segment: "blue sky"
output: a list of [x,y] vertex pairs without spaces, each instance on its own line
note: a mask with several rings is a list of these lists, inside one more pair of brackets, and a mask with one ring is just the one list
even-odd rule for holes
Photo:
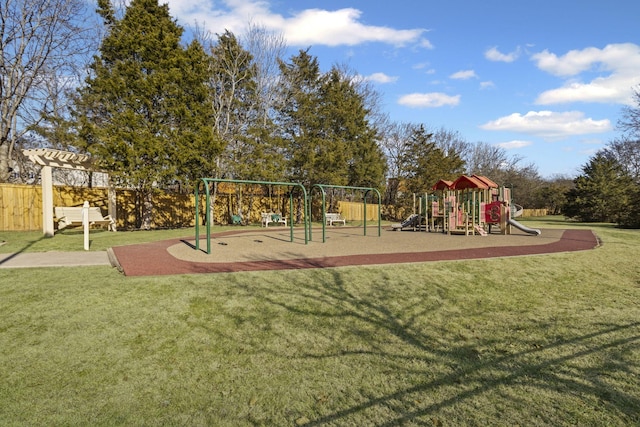
[[442,128],[459,132],[467,141],[496,144],[507,149],[509,155],[522,157],[524,163],[534,163],[544,178],[559,174],[575,176],[595,152],[620,135],[617,125],[623,106],[632,104],[632,90],[640,87],[640,33],[637,28],[640,6],[639,0],[540,0],[525,2],[510,0],[426,0],[377,2],[369,0],[291,0],[167,0],[172,14],[183,27],[197,22],[215,34],[227,29],[241,37],[249,21],[282,34],[293,55],[307,46],[325,71],[335,64],[345,64],[372,82],[383,97],[383,108],[394,122],[422,123],[432,129]]

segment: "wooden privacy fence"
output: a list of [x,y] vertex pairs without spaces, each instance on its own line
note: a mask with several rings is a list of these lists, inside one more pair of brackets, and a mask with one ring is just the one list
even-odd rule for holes
[[[43,226],[42,201],[42,191],[41,186],[10,184],[0,184],[0,231],[29,231],[42,230]],[[175,194],[160,192],[154,196],[154,211],[152,227],[161,228],[192,226],[194,222],[194,211],[193,195]],[[100,207],[103,215],[108,215],[108,189],[103,187],[95,188],[60,186],[53,186],[53,206],[82,206],[85,199],[92,206]],[[117,210],[116,215],[118,229],[134,229],[140,215],[142,203],[136,191],[118,189],[116,193]]]
[[[0,231],[29,231],[42,230],[42,191],[40,185],[0,184]],[[246,223],[260,223],[261,212],[284,212],[288,207],[286,196],[280,195],[260,195],[257,191],[252,198],[245,194],[239,198],[233,193],[231,188],[221,188],[214,207],[213,222],[226,224],[231,222],[231,216],[242,210]],[[195,225],[195,208],[193,195],[164,192],[158,192],[154,197],[153,228],[165,228],[188,227]],[[81,206],[86,199],[91,206],[99,206],[104,216],[108,214],[108,189],[62,186],[53,186],[54,206]],[[135,229],[140,219],[143,202],[135,190],[119,189],[116,191],[117,209],[116,216],[118,229]],[[363,221],[363,204],[359,202],[338,201],[338,211],[347,221]],[[367,203],[367,221],[378,221],[378,203]],[[525,209],[523,213],[525,217],[543,216],[547,214],[547,209]],[[388,215],[389,211],[382,214]]]
[[[281,194],[269,194],[259,189],[248,189],[236,194],[235,188],[228,186],[219,186],[212,217],[213,223],[222,224],[231,223],[231,217],[241,212],[245,223],[260,223],[262,212],[284,212],[288,207],[288,196]],[[43,229],[42,196],[42,187],[37,185],[0,184],[0,231],[34,231]],[[194,195],[157,191],[153,197],[152,228],[168,228],[189,227],[195,225],[195,214]],[[103,187],[93,188],[62,186],[53,186],[53,206],[82,206],[85,200],[92,206],[100,207],[103,215],[108,215],[108,189]],[[142,212],[143,201],[137,191],[126,189],[116,189],[116,227],[121,230],[138,228]]]
[[[364,221],[363,210],[364,203],[359,202],[354,202],[338,201],[338,209],[340,214],[348,221]],[[366,217],[367,221],[378,221],[378,211],[379,211],[377,202],[375,203],[367,203],[366,210]]]
[[42,229],[42,191],[40,186],[36,186],[5,184],[0,184],[0,230],[5,231],[11,231],[34,230]]
[[523,209],[522,217],[537,217],[546,216],[548,213],[547,209]]

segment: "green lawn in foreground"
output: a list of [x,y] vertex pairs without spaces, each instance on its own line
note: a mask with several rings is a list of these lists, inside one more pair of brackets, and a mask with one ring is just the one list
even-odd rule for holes
[[[0,425],[200,425],[231,426],[412,425],[458,426],[462,425],[619,426],[640,425],[640,232],[590,224],[604,244],[599,249],[582,252],[487,260],[351,267],[332,269],[129,278],[108,267],[17,269],[0,269]],[[550,218],[526,223],[536,228],[585,226]]]

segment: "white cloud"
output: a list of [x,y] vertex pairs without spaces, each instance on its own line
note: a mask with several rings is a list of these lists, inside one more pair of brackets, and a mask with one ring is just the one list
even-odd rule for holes
[[[632,94],[632,88],[640,84],[640,46],[630,43],[623,44],[611,44],[602,49],[592,47],[581,50],[573,50],[560,57],[546,50],[531,56],[538,68],[551,74],[568,79],[562,87],[545,91],[538,96],[536,103],[543,105],[577,102],[589,102],[616,103],[633,105]],[[595,72],[600,75],[587,82],[580,81],[580,75],[587,72]]]
[[547,105],[576,102],[626,103],[633,105],[631,94],[631,89],[634,84],[634,80],[638,80],[640,84],[640,79],[631,79],[621,83],[613,79],[598,78],[589,83],[569,83],[560,88],[548,90],[541,93],[537,98],[535,103],[541,105]]
[[495,84],[491,81],[485,81],[480,83],[480,88],[483,89],[490,89],[495,87]]
[[508,62],[506,63],[514,62],[519,57],[520,53],[520,48],[518,48],[513,52],[506,54],[500,52],[497,47],[493,47],[485,51],[485,58],[491,61],[500,62]]
[[410,42],[416,42],[424,31],[420,29],[408,30],[396,30],[388,27],[368,26],[359,22],[362,11],[352,8],[345,8],[333,11],[317,9],[308,9],[296,14],[291,18],[284,20],[284,32],[287,42],[293,45],[301,45],[322,44],[331,46],[344,45],[355,45],[365,42],[375,41],[398,45],[403,45]]
[[517,113],[512,114],[487,123],[481,126],[482,129],[494,131],[506,131],[517,132],[535,135],[552,140],[578,135],[591,134],[607,132],[612,130],[612,125],[608,119],[600,120],[595,120],[591,118],[585,118],[584,113],[577,111],[562,112],[542,111],[530,111],[524,115]]
[[384,73],[378,72],[365,77],[365,80],[374,82],[379,83],[393,83],[397,81],[399,77],[389,76]]
[[640,46],[630,43],[622,44],[611,44],[602,49],[591,47],[580,50],[573,50],[560,57],[546,50],[542,52],[532,55],[532,59],[537,63],[538,68],[558,76],[572,76],[591,69],[597,64],[600,64],[604,70],[613,71],[624,69],[631,71],[637,71],[640,64]]
[[413,108],[429,108],[445,106],[447,105],[454,106],[458,105],[460,101],[460,95],[451,96],[443,93],[436,93],[416,93],[404,95],[398,100],[398,104],[401,105]]
[[472,78],[476,78],[478,77],[475,72],[474,70],[463,70],[455,73],[451,75],[450,76],[451,79],[466,80]]
[[411,44],[432,49],[431,43],[422,36],[427,30],[422,28],[408,29],[398,29],[382,26],[374,26],[363,24],[360,19],[363,12],[354,8],[344,8],[335,10],[313,9],[305,9],[286,16],[272,12],[268,1],[254,0],[228,0],[220,2],[213,2],[205,0],[169,0],[170,9],[180,21],[186,24],[199,23],[215,33],[221,33],[226,29],[237,35],[242,34],[249,22],[262,26],[269,30],[282,34],[289,46],[326,45],[330,46],[347,45],[355,45],[367,42],[377,42],[400,46]]
[[494,144],[497,146],[503,148],[507,150],[521,148],[532,145],[534,143],[530,141],[518,140],[514,140],[512,141],[505,142]]
[[427,49],[433,49],[434,47],[432,43],[427,39],[423,38],[421,38],[418,44],[421,47]]

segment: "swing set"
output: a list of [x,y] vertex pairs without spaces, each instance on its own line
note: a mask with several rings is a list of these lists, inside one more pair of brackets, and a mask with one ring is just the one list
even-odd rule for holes
[[[263,181],[241,180],[210,178],[202,178],[195,189],[195,249],[200,250],[200,232],[199,228],[200,222],[200,200],[199,196],[200,186],[204,184],[205,196],[205,203],[206,243],[207,241],[206,253],[211,255],[211,225],[212,221],[211,214],[211,185],[219,183],[241,184],[254,185],[266,185],[287,188],[289,193],[289,210],[292,215],[294,211],[294,202],[293,195],[295,189],[300,189],[302,195],[303,207],[303,219],[305,244],[308,244],[310,236],[310,222],[308,214],[309,210],[307,204],[307,192],[303,185],[298,183]],[[294,220],[289,220],[290,234],[290,241],[294,242]]]
[[[314,189],[319,189],[321,196],[322,232],[322,242],[326,243],[326,226],[327,222],[326,201],[326,193],[325,189],[341,189],[361,191],[363,192],[363,221],[364,234],[366,237],[367,231],[367,196],[373,192],[377,195],[378,203],[377,219],[378,221],[378,237],[381,237],[381,195],[377,189],[369,187],[359,187],[334,185],[314,184],[310,190],[311,206],[313,201],[313,195]],[[309,229],[309,239],[312,240],[311,231],[311,226]]]

